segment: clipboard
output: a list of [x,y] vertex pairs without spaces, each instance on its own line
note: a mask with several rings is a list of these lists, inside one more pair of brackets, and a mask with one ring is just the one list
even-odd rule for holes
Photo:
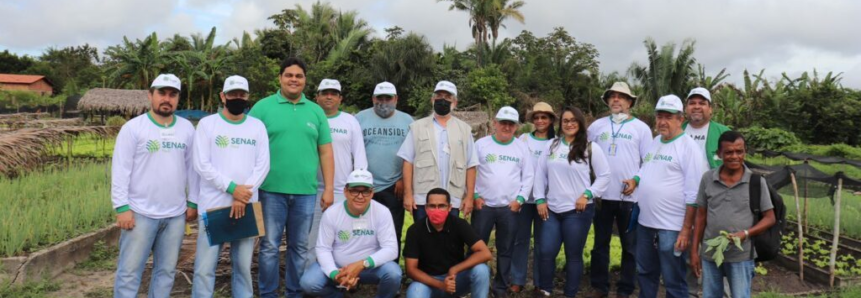
[[244,217],[238,219],[230,218],[231,207],[225,207],[209,209],[202,215],[210,245],[216,245],[236,240],[253,237],[260,237],[265,236],[265,230],[262,211],[262,207],[260,202],[254,202],[246,204]]

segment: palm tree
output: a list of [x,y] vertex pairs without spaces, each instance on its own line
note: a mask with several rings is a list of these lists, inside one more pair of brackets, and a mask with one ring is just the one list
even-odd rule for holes
[[653,39],[648,38],[644,41],[648,54],[648,65],[641,65],[635,62],[629,67],[629,74],[644,87],[643,102],[655,104],[658,97],[669,94],[674,94],[682,96],[688,92],[696,76],[694,68],[697,60],[693,57],[695,41],[685,39],[677,55],[675,50],[677,45],[672,42],[665,44],[659,52]]
[[498,35],[498,31],[500,27],[505,28],[503,23],[506,19],[511,18],[522,24],[526,21],[519,9],[525,5],[524,1],[517,0],[509,4],[509,0],[495,0],[496,4],[491,14],[490,18],[488,18],[488,25],[492,34],[493,42],[495,45]]
[[[187,87],[186,109],[192,109],[192,95],[197,79],[205,76],[205,74],[200,70],[201,66],[205,60],[205,56],[199,52],[188,50],[179,53],[173,57],[173,61],[179,68],[184,82],[186,83]],[[201,109],[204,103],[201,102]]]
[[488,27],[489,19],[494,16],[494,12],[498,10],[498,0],[436,0],[439,2],[451,2],[449,9],[450,11],[455,10],[467,12],[470,15],[469,24],[472,30],[472,36],[475,41],[475,45],[477,52],[477,61],[481,66],[482,62],[482,53],[485,43],[488,39]]
[[108,58],[109,72],[114,79],[116,85],[128,85],[133,88],[147,89],[152,80],[164,69],[170,58],[170,53],[164,49],[163,45],[159,41],[155,32],[143,39],[132,42],[126,37],[123,38],[123,44],[109,47],[106,49],[105,54]]
[[200,74],[202,74],[201,78],[205,80],[208,88],[208,93],[201,93],[201,109],[210,111],[213,106],[214,88],[215,82],[221,79],[226,65],[231,59],[227,50],[231,42],[224,45],[214,45],[216,34],[216,27],[213,27],[208,35],[205,37],[199,34],[192,35],[192,51],[200,54],[203,58],[199,68]]
[[414,85],[428,82],[433,75],[433,71],[435,66],[435,59],[433,49],[424,37],[414,33],[410,33],[405,36],[391,39],[386,41],[380,41],[381,45],[377,51],[372,54],[369,65],[370,71],[376,81],[388,81],[398,86],[405,87],[410,82]]

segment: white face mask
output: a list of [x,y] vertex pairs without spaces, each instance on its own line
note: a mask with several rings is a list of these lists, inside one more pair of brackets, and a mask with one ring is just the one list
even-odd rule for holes
[[611,117],[611,121],[614,123],[619,124],[628,119],[629,116],[627,114],[623,113],[620,113],[616,114],[612,114]]

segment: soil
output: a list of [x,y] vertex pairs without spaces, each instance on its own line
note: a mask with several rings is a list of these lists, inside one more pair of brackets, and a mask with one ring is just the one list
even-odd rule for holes
[[[112,297],[114,270],[85,270],[73,269],[61,275],[54,280],[62,285],[60,290],[50,294],[51,297],[87,298]],[[788,271],[775,263],[765,263],[764,266],[768,271],[766,275],[759,275],[754,278],[752,291],[756,293],[763,292],[773,292],[791,294],[802,294],[820,292],[827,290],[827,286],[805,282],[800,282],[797,273]],[[189,297],[191,293],[191,281],[193,277],[193,269],[196,235],[195,231],[184,240],[177,268],[176,280],[172,292],[174,297]],[[230,273],[229,252],[226,248],[222,253],[217,273],[216,287],[216,297],[230,297]],[[591,290],[588,272],[583,275],[579,292],[577,297],[587,297]],[[374,286],[361,286],[358,291],[352,293],[350,297],[373,297]],[[139,297],[145,297],[152,265],[151,261],[147,265],[144,276]],[[533,289],[530,278],[521,294],[510,294],[511,298],[526,297],[532,297]],[[564,274],[559,272],[556,279],[556,289],[554,293],[554,297],[562,296],[562,290]],[[257,273],[256,258],[253,260],[252,273],[256,288]],[[611,273],[611,285],[615,284],[619,279],[619,271]],[[664,296],[663,288],[660,289],[659,298]],[[407,289],[405,281],[401,294]],[[611,287],[611,293],[615,293],[615,288]]]

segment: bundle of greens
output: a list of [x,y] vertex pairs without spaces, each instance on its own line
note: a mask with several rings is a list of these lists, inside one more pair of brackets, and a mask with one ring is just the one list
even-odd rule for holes
[[724,260],[724,252],[729,248],[730,240],[731,238],[734,245],[743,251],[741,244],[741,240],[739,237],[731,235],[728,231],[721,231],[720,233],[721,235],[709,240],[705,241],[707,248],[705,252],[707,253],[712,250],[715,250],[713,254],[713,258],[717,266],[720,266]]

